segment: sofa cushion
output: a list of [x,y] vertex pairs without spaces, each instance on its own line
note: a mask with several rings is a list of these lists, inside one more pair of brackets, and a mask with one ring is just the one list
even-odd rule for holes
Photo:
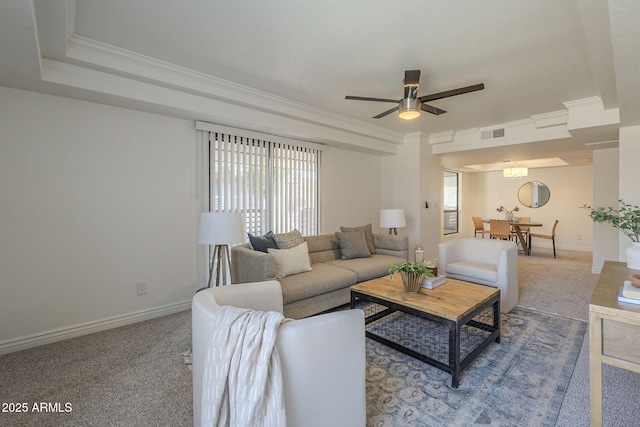
[[324,263],[311,264],[312,270],[304,273],[287,276],[279,279],[282,287],[283,301],[284,305],[297,301],[328,293],[329,292],[349,287],[357,283],[357,277],[356,273],[347,269],[341,268]]
[[375,254],[368,258],[363,258],[332,261],[325,263],[352,271],[357,275],[357,281],[360,282],[384,276],[389,274],[389,264],[401,264],[407,261],[406,260],[398,257],[378,254]]
[[406,249],[406,241],[403,239],[399,239],[398,236],[394,235],[377,234],[374,238],[377,250],[382,247],[388,250],[402,251]]
[[364,230],[358,230],[360,231],[348,232],[337,232],[335,233],[338,238],[340,245],[342,254],[341,259],[345,260],[349,259],[370,257],[371,255],[367,245]]
[[272,232],[270,231],[263,236],[255,236],[247,232],[252,248],[256,250],[266,253],[268,248],[272,248],[276,249],[278,248]]
[[372,230],[372,224],[370,223],[364,226],[354,227],[347,227],[341,226],[340,229],[341,232],[353,232],[362,230],[365,232],[365,236],[368,248],[371,254],[375,254],[376,252]]
[[339,242],[335,234],[325,234],[314,236],[305,236],[304,239],[307,243],[312,264],[326,262],[328,261],[341,259],[341,251]]
[[459,262],[451,262],[446,265],[446,274],[453,274],[459,276],[463,276],[482,280],[491,283],[496,283],[498,279],[497,265],[475,262],[461,261]]
[[296,228],[290,232],[284,233],[274,234],[274,239],[277,245],[278,249],[289,249],[302,244],[304,240],[300,232]]
[[268,248],[268,253],[272,255],[276,265],[276,279],[294,274],[310,271],[311,267],[308,254],[308,250],[306,242],[289,249],[278,249]]

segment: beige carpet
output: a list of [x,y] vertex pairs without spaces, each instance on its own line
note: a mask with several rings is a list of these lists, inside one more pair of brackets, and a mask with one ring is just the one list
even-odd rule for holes
[[[27,403],[28,409],[26,413],[0,411],[0,426],[190,426],[192,422],[192,373],[185,367],[182,352],[191,346],[191,319],[190,310],[172,315],[6,355],[0,357],[0,402]],[[33,411],[33,404],[45,403],[50,412]],[[71,411],[65,412],[67,402]]]

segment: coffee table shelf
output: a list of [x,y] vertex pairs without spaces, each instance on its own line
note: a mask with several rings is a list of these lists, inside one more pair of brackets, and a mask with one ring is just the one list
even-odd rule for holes
[[366,336],[392,348],[431,365],[452,375],[452,386],[457,389],[461,372],[491,343],[500,341],[499,300],[499,289],[492,288],[447,278],[447,283],[433,290],[423,289],[417,294],[404,293],[400,278],[390,281],[387,277],[357,284],[351,288],[351,308],[362,308],[365,312]]

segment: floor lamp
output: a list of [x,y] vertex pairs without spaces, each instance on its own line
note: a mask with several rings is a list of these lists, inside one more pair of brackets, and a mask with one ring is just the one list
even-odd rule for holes
[[406,225],[404,213],[403,209],[385,209],[380,211],[380,228],[389,228],[389,234],[397,235],[397,228],[405,227]]
[[209,278],[207,287],[211,287],[211,283],[215,268],[216,279],[215,286],[223,286],[227,285],[227,271],[231,270],[229,251],[229,245],[239,243],[244,240],[244,231],[242,214],[238,212],[202,212],[198,234],[198,243],[203,245],[214,246],[210,259],[209,270]]

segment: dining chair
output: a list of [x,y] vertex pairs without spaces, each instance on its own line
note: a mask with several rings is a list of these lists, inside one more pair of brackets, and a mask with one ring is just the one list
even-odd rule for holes
[[511,234],[510,225],[508,220],[502,220],[490,219],[490,238],[493,239],[511,240]]
[[[530,239],[529,237],[530,227],[526,226],[520,226],[520,229],[523,235],[527,240],[527,242],[530,247]],[[516,245],[518,242],[518,237],[517,232],[514,226],[511,226],[511,231],[512,237],[516,237],[515,238]],[[532,218],[528,217],[519,217],[519,222],[524,222],[522,223],[530,222]]]
[[552,229],[551,235],[537,234],[531,233],[528,235],[532,238],[534,237],[538,238],[551,239],[552,241],[554,258],[556,258],[555,236],[557,226],[559,221],[557,220],[556,219]]
[[483,239],[485,233],[484,224],[482,221],[481,217],[479,217],[473,216],[472,219],[474,224],[475,232],[474,237],[477,237],[478,233],[481,233]]

